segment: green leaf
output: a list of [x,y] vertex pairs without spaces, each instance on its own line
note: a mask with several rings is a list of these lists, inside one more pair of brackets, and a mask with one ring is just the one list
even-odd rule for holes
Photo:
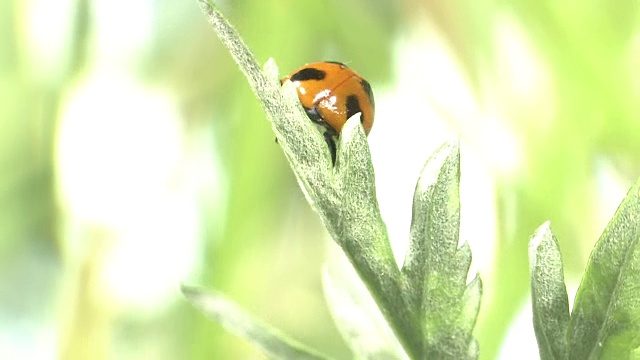
[[534,330],[536,335],[541,360],[554,359],[564,359],[566,355],[566,347],[565,336],[570,317],[569,310],[568,297],[564,281],[562,260],[558,243],[549,226],[549,222],[546,222],[537,229],[530,242],[529,249],[533,319]]
[[216,292],[206,292],[197,288],[182,285],[181,290],[186,298],[196,307],[223,326],[226,330],[248,340],[254,345],[258,347],[272,358],[277,359],[326,359],[327,357],[307,348],[282,334],[278,331],[260,322],[245,312],[231,300]]
[[640,346],[640,179],[630,190],[600,238],[591,254],[588,266],[577,293],[568,330],[568,352],[573,359],[628,359],[632,351]]
[[423,328],[424,341],[423,345],[425,356],[429,358],[449,358],[462,359],[477,356],[472,331],[476,321],[480,302],[481,282],[477,277],[467,286],[467,277],[471,259],[471,251],[466,243],[459,247],[460,206],[459,190],[460,168],[459,146],[456,142],[444,145],[433,154],[426,164],[421,174],[415,191],[409,249],[402,270],[403,280],[412,306],[420,316]]
[[[266,63],[264,73],[249,50],[233,27],[226,20],[218,10],[207,0],[199,0],[200,7],[207,16],[216,34],[227,48],[247,79],[254,93],[259,100],[272,125],[274,131],[278,140],[290,162],[294,161],[300,166],[293,171],[301,171],[312,172],[312,169],[321,169],[325,172],[330,172],[332,167],[329,152],[322,136],[315,128],[308,118],[301,106],[295,90],[291,84],[285,85],[281,92],[277,67],[271,59]],[[304,183],[304,190],[309,190]],[[287,93],[286,100],[282,95]],[[301,139],[300,134],[305,134]]]

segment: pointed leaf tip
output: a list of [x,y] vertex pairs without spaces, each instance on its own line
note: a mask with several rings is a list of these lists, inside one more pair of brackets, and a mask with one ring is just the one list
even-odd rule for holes
[[569,321],[569,312],[568,297],[564,280],[562,260],[558,243],[550,228],[550,224],[548,220],[538,228],[530,240],[529,249],[530,262],[532,307],[534,327],[541,359],[563,359],[566,354],[565,334]]
[[402,271],[411,305],[415,307],[416,313],[421,314],[425,339],[425,355],[431,358],[468,358],[470,345],[473,340],[472,331],[477,317],[481,284],[478,278],[467,284],[468,273],[471,260],[471,253],[469,245],[464,243],[459,248],[460,212],[460,153],[458,141],[452,141],[441,146],[427,161],[421,173],[415,189],[409,247]]
[[420,174],[416,188],[416,194],[423,192],[436,182],[446,161],[450,161],[449,162],[457,160],[458,166],[459,168],[459,145],[458,141],[449,141],[438,148],[426,162]]

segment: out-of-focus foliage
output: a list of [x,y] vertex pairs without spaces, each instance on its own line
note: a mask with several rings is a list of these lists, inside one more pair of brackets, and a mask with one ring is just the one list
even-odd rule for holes
[[[18,357],[40,358],[57,353],[64,358],[86,358],[86,352],[106,358],[243,358],[257,355],[247,345],[201,317],[180,300],[178,283],[189,275],[220,290],[276,326],[333,355],[344,357],[347,352],[329,318],[319,284],[325,233],[303,199],[260,108],[229,56],[214,38],[195,1],[3,0],[0,6],[0,259],[0,346]],[[635,71],[640,66],[639,3],[630,0],[572,3],[549,0],[508,2],[476,1],[255,1],[220,1],[220,5],[261,61],[274,56],[284,73],[307,62],[327,59],[345,61],[372,82],[380,115],[410,110],[417,125],[444,122],[425,115],[433,105],[462,136],[462,142],[488,164],[496,190],[498,230],[491,267],[483,269],[484,297],[476,333],[482,359],[495,359],[508,328],[527,298],[527,240],[538,224],[551,219],[559,241],[569,281],[577,279],[595,239],[639,171],[640,87]],[[449,48],[458,77],[468,80],[477,112],[466,112],[467,92],[449,92],[450,78],[435,77],[425,59],[435,58],[434,36]],[[375,133],[397,119],[378,116],[371,137],[385,138],[373,155],[399,158],[405,137]],[[506,132],[522,154],[508,170],[495,166],[495,157],[486,144],[497,142]],[[410,103],[385,112],[383,89],[408,74],[416,80],[390,92],[415,94]],[[398,66],[416,58],[413,67]],[[462,180],[466,174],[463,150]],[[490,211],[477,215],[492,218]]]

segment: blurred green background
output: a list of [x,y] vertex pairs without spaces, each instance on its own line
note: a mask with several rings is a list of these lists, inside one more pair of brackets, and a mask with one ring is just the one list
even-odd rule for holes
[[[349,358],[349,352],[333,324],[323,298],[320,279],[327,237],[305,200],[247,83],[208,25],[196,1],[2,0],[0,6],[0,350],[2,359],[230,359],[263,357],[244,341],[228,334],[188,305],[179,294],[180,281],[219,289],[262,319],[337,358]],[[477,331],[482,359],[507,358],[536,346],[527,311],[528,287],[527,245],[530,234],[548,218],[561,243],[570,289],[575,290],[590,250],[623,195],[640,172],[640,26],[640,4],[636,0],[567,2],[548,0],[499,1],[257,0],[217,3],[261,61],[274,57],[283,74],[312,61],[335,60],[347,63],[370,81],[376,94],[377,116],[370,138],[381,207],[400,260],[409,225],[412,190],[420,168],[432,150],[451,135],[460,134],[463,146],[463,235],[471,244],[485,288]]]

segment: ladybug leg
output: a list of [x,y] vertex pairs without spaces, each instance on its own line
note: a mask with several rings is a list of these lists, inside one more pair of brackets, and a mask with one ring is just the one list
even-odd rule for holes
[[323,122],[319,125],[323,127],[323,134],[331,155],[332,163],[335,167],[336,160],[337,150],[336,142],[338,138],[338,135],[334,129],[329,126],[326,122]]
[[337,149],[335,139],[336,138],[333,131],[328,130],[324,132],[324,137],[330,151],[332,160],[332,163],[335,167]]
[[329,126],[320,115],[317,110],[318,109],[314,107],[309,109],[305,108],[305,111],[312,122],[320,127],[331,154],[332,160],[332,164],[335,165],[337,148],[336,145],[336,140],[338,136],[334,129]]

